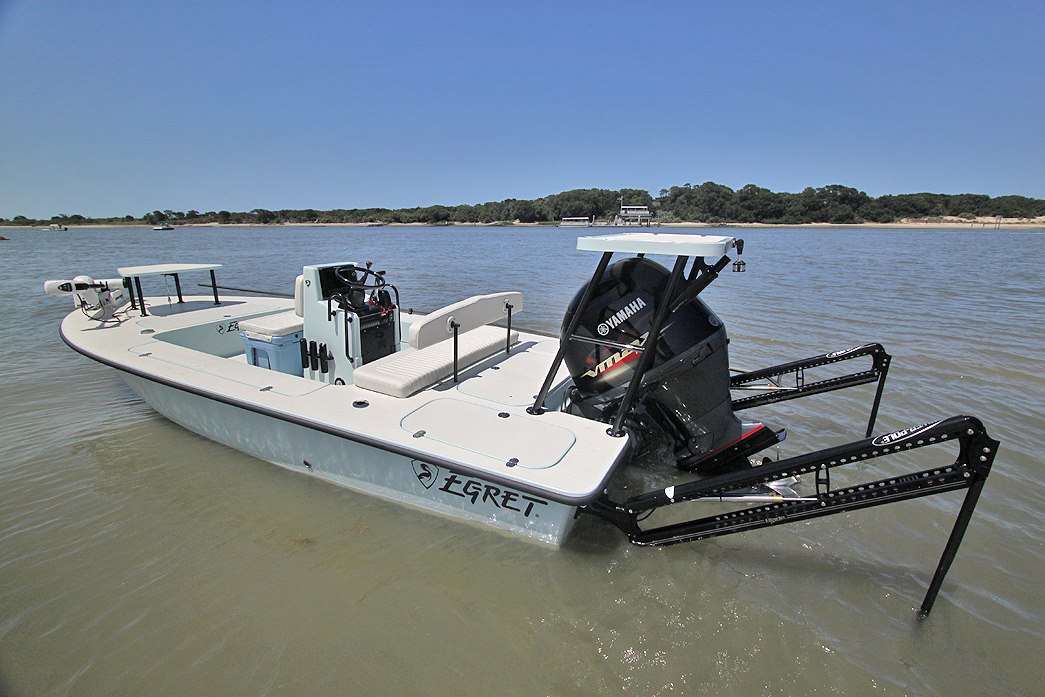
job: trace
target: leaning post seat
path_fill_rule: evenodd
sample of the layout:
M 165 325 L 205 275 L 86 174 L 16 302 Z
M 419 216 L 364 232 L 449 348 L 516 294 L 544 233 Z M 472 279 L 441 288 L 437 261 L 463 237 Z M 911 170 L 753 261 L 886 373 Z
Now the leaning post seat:
M 353 382 L 359 387 L 391 396 L 405 398 L 451 375 L 456 375 L 457 366 L 466 367 L 503 349 L 507 351 L 518 339 L 518 333 L 510 328 L 510 317 L 523 308 L 522 293 L 506 292 L 471 297 L 436 311 L 414 321 L 410 326 L 408 348 L 359 367 L 353 373 Z M 502 318 L 509 319 L 509 328 L 487 326 L 492 322 Z

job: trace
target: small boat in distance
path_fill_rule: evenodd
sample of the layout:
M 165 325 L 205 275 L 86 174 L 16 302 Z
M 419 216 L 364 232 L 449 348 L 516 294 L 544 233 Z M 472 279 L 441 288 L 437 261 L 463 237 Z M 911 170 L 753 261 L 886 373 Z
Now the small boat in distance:
M 52 231 L 68 231 L 68 226 L 61 224 L 53 223 L 48 225 L 47 230 Z
M 594 216 L 588 217 L 563 217 L 558 227 L 590 227 L 594 225 Z
M 287 294 L 219 286 L 214 275 L 220 264 L 175 263 L 120 267 L 112 280 L 84 276 L 44 282 L 45 294 L 72 296 L 75 309 L 61 322 L 60 337 L 75 351 L 115 370 L 154 410 L 193 432 L 284 468 L 406 505 L 558 545 L 583 513 L 615 527 L 637 546 L 664 546 L 795 522 L 958 490 L 968 490 L 919 612 L 927 617 L 961 541 L 1000 445 L 974 416 L 953 416 L 874 436 L 873 430 L 891 357 L 879 343 L 868 343 L 756 370 L 730 369 L 725 325 L 699 296 L 728 267 L 742 273 L 743 240 L 723 236 L 635 232 L 579 237 L 577 249 L 600 254 L 594 274 L 569 303 L 559 336 L 513 329 L 513 319 L 525 307 L 521 291 L 479 294 L 425 314 L 403 309 L 398 288 L 370 263 L 343 262 L 304 266 Z M 862 385 L 875 386 L 865 438 L 786 458 L 765 456 L 787 433 L 747 416 L 745 410 Z M 183 297 L 180 275 L 208 271 L 210 294 Z M 144 296 L 142 279 L 173 278 L 177 295 Z M 926 469 L 907 454 L 921 449 L 949 460 Z M 662 452 L 664 463 L 636 457 L 647 450 Z M 890 458 L 887 473 L 875 472 L 875 458 Z M 649 257 L 676 257 L 670 269 Z M 219 289 L 256 294 L 219 297 Z
M 169 224 L 165 223 L 160 225 L 154 226 L 152 229 L 156 231 L 163 231 L 174 230 L 174 226 Z

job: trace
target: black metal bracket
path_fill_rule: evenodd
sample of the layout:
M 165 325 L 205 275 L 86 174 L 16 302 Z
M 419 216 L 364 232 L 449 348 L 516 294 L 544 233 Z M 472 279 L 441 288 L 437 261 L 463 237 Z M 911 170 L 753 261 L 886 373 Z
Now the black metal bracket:
M 461 325 L 452 318 L 450 320 L 450 328 L 452 329 L 453 337 L 453 381 L 455 384 L 459 382 L 458 369 L 459 345 L 459 329 Z
M 743 470 L 639 494 L 623 502 L 614 502 L 606 493 L 581 510 L 608 520 L 624 532 L 633 544 L 663 546 L 784 524 L 956 490 L 968 489 L 950 536 L 919 612 L 921 619 L 928 615 L 948 569 L 956 554 L 996 455 L 999 441 L 991 439 L 980 421 L 972 416 L 956 416 L 947 419 Z M 814 496 L 789 499 L 783 496 L 771 503 L 643 530 L 638 523 L 655 509 L 686 501 L 721 498 L 758 485 L 808 473 L 816 476 L 816 492 Z M 827 470 L 915 449 L 954 441 L 958 443 L 958 454 L 953 464 L 832 490 Z
M 351 350 L 351 335 L 350 331 L 353 320 L 352 306 L 348 298 L 339 293 L 334 293 L 327 300 L 327 309 L 328 321 L 334 321 L 338 312 L 343 312 L 344 340 L 344 350 L 345 356 L 350 365 L 354 364 L 354 359 Z M 337 309 L 333 308 L 336 301 Z
M 334 356 L 325 343 L 319 343 L 302 338 L 299 341 L 301 364 L 303 370 L 319 371 L 324 374 L 329 372 L 329 362 L 334 359 Z
M 511 339 L 511 331 L 512 311 L 514 307 L 511 303 L 506 301 L 505 303 L 505 307 L 507 315 L 506 349 L 505 351 L 506 355 L 510 355 Z

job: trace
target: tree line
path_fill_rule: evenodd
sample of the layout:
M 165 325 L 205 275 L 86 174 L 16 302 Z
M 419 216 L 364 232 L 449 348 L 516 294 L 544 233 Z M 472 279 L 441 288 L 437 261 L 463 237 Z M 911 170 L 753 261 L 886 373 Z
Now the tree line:
M 224 224 L 419 223 L 433 225 L 459 223 L 480 224 L 557 222 L 566 216 L 611 220 L 622 205 L 648 205 L 658 222 L 803 224 L 808 223 L 854 224 L 863 222 L 888 223 L 902 220 L 953 217 L 968 219 L 980 217 L 1025 218 L 1045 217 L 1045 200 L 1012 195 L 995 197 L 979 194 L 948 194 L 916 193 L 872 197 L 854 188 L 838 185 L 805 188 L 801 193 L 776 192 L 751 184 L 736 190 L 712 181 L 696 185 L 686 184 L 661 190 L 656 198 L 642 189 L 576 189 L 531 200 L 509 199 L 497 202 L 390 209 L 385 208 L 272 210 L 258 208 L 246 212 L 157 210 L 138 216 L 99 218 L 60 214 L 45 220 L 16 216 L 10 220 L 0 219 L 0 224 L 22 226 L 97 224 Z

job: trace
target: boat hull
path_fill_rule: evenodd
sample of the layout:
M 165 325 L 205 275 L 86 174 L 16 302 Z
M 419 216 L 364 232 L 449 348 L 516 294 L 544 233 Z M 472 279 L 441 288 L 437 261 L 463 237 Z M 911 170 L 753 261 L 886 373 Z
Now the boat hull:
M 127 384 L 155 410 L 172 421 L 204 437 L 266 461 L 358 491 L 443 515 L 475 521 L 502 530 L 551 544 L 561 544 L 573 526 L 577 512 L 576 506 L 543 498 L 438 465 L 276 417 L 240 407 L 128 373 L 121 373 Z

